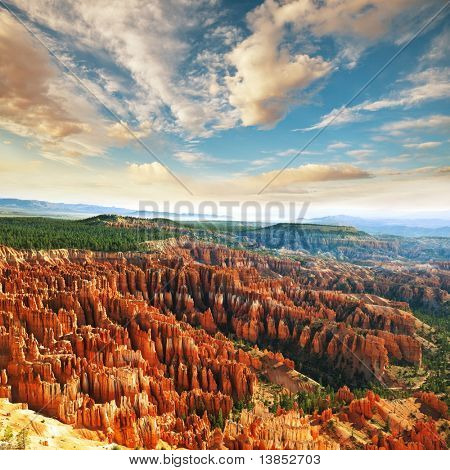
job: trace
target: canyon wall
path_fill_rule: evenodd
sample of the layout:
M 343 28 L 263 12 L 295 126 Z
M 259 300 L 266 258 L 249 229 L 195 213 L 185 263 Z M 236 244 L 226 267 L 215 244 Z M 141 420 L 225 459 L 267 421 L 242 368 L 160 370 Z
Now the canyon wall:
M 226 337 L 231 335 L 250 344 L 278 344 L 310 356 L 321 358 L 348 377 L 382 380 L 390 359 L 421 365 L 421 345 L 415 337 L 416 320 L 406 307 L 377 299 L 313 288 L 298 282 L 300 271 L 291 277 L 279 274 L 284 270 L 294 270 L 298 267 L 281 262 L 276 270 L 274 258 L 257 258 L 246 252 L 187 242 L 166 246 L 158 253 L 96 253 L 76 250 L 18 251 L 0 246 L 0 398 L 27 403 L 30 408 L 71 425 L 99 431 L 110 441 L 129 447 L 155 448 L 161 439 L 173 447 L 200 448 L 338 448 L 340 441 L 325 434 L 323 418 L 303 416 L 300 410 L 268 416 L 262 407 L 242 413 L 238 422 L 230 419 L 234 403 L 251 401 L 260 371 L 270 368 L 273 381 L 293 391 L 314 389 L 315 385 L 287 372 L 294 370 L 294 362 L 287 357 L 267 351 L 261 354 L 258 348 L 243 350 Z M 357 423 L 365 408 L 350 398 L 348 420 Z M 429 434 L 425 425 L 414 430 L 414 435 L 422 444 Z M 431 397 L 419 397 L 430 406 L 437 406 Z M 225 424 L 224 432 L 214 428 L 218 423 Z M 438 445 L 433 441 L 426 441 L 433 449 Z M 383 441 L 372 445 L 390 446 Z

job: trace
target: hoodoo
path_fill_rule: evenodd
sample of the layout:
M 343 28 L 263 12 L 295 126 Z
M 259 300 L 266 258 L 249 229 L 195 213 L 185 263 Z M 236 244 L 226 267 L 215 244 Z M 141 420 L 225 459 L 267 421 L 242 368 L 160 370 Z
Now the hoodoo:
M 258 376 L 264 374 L 288 390 L 314 390 L 313 382 L 296 382 L 295 362 L 308 356 L 319 358 L 350 379 L 383 380 L 390 361 L 401 360 L 420 367 L 422 354 L 421 345 L 414 335 L 416 321 L 411 313 L 385 301 L 381 306 L 377 300 L 301 285 L 298 265 L 221 247 L 181 242 L 157 254 L 110 254 L 70 250 L 56 250 L 48 252 L 18 251 L 2 248 L 0 254 L 0 395 L 69 425 L 97 431 L 107 440 L 128 447 L 156 448 L 161 441 L 173 447 L 198 448 L 262 449 L 279 448 L 329 449 L 358 446 L 347 436 L 355 425 L 367 434 L 367 446 L 371 448 L 440 448 L 445 445 L 419 410 L 421 402 L 446 417 L 445 405 L 431 394 L 418 394 L 411 401 L 411 418 L 405 421 L 390 409 L 391 404 L 370 392 L 365 398 L 356 399 L 348 387 L 341 388 L 336 395 L 342 406 L 336 417 L 330 409 L 308 416 L 295 406 L 289 412 L 280 407 L 274 415 L 258 398 Z M 389 421 L 396 432 L 375 440 L 370 422 L 376 416 Z M 292 276 L 263 276 L 256 268 L 263 264 L 269 272 L 291 272 Z M 286 351 L 287 358 L 278 352 L 259 351 L 258 347 L 270 347 L 274 341 Z M 257 405 L 233 417 L 233 409 L 238 403 L 252 403 Z M 251 344 L 244 350 L 226 336 Z M 332 433 L 329 422 L 337 422 Z

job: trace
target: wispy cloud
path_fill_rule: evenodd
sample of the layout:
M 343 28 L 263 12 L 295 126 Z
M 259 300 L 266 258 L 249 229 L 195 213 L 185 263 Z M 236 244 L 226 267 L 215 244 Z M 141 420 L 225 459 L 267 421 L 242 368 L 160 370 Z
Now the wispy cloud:
M 347 155 L 359 160 L 362 160 L 373 155 L 374 151 L 373 149 L 354 149 L 356 150 L 351 150 L 346 152 Z
M 253 160 L 250 162 L 252 166 L 259 167 L 265 166 L 277 162 L 277 159 L 274 157 L 268 157 L 261 159 L 257 159 Z
M 421 62 L 429 62 L 434 63 L 444 59 L 449 56 L 450 52 L 450 28 L 447 27 L 438 35 L 432 40 L 431 45 L 429 49 L 421 58 Z
M 15 5 L 25 11 L 31 20 L 57 32 L 62 41 L 61 47 L 72 53 L 74 44 L 78 49 L 98 57 L 100 63 L 105 63 L 105 57 L 126 74 L 129 85 L 124 98 L 129 113 L 140 123 L 150 121 L 155 129 L 183 132 L 190 135 L 209 135 L 214 127 L 226 128 L 234 125 L 238 115 L 233 118 L 233 111 L 226 98 L 226 86 L 218 81 L 214 69 L 217 65 L 223 68 L 223 60 L 211 61 L 212 51 L 208 51 L 208 70 L 200 70 L 198 66 L 202 59 L 201 53 L 195 56 L 187 37 L 217 15 L 217 11 L 210 0 L 199 0 L 195 2 L 181 2 L 174 0 L 156 0 L 143 4 L 139 0 L 91 2 L 87 0 L 49 5 L 46 0 L 15 0 Z M 105 74 L 100 74 L 95 84 L 111 93 L 116 89 L 114 76 L 105 80 Z M 86 64 L 79 64 L 74 58 L 74 64 L 80 73 Z
M 435 141 L 428 141 L 430 142 L 410 143 L 404 144 L 403 146 L 407 148 L 420 149 L 428 149 L 435 148 L 441 145 L 442 143 L 443 142 Z
M 73 163 L 85 156 L 102 156 L 108 145 L 121 145 L 125 139 L 118 133 L 117 124 L 107 120 L 100 115 L 97 108 L 82 94 L 77 91 L 75 85 L 69 80 L 64 80 L 59 70 L 52 62 L 47 51 L 30 36 L 18 22 L 5 12 L 0 12 L 0 72 L 2 79 L 2 91 L 0 95 L 0 126 L 14 134 L 33 139 L 43 156 L 53 159 L 58 159 Z
M 346 108 L 335 108 L 329 113 L 323 116 L 319 122 L 302 130 L 306 131 L 316 130 L 333 125 L 334 126 L 357 122 L 369 118 L 367 113 L 371 113 L 385 109 L 398 108 L 402 107 L 406 108 L 419 105 L 425 102 L 435 100 L 446 98 L 450 95 L 450 68 L 447 67 L 443 68 L 431 68 L 408 75 L 403 81 L 414 85 L 394 93 L 388 97 L 372 101 L 366 101 L 360 104 Z
M 218 159 L 199 151 L 178 151 L 174 153 L 174 157 L 178 160 L 184 163 L 189 165 L 191 164 L 195 164 L 203 162 L 218 162 Z
M 381 126 L 381 130 L 389 133 L 393 135 L 402 135 L 404 131 L 424 129 L 425 130 L 431 130 L 439 132 L 446 131 L 450 128 L 450 116 L 442 115 L 433 115 L 415 119 L 406 119 L 387 123 Z
M 291 157 L 300 153 L 301 150 L 302 149 L 289 148 L 291 149 L 288 149 L 276 152 L 276 155 L 282 157 Z M 302 155 L 317 155 L 321 153 L 319 152 L 318 152 L 307 150 L 305 150 L 301 152 Z
M 410 158 L 410 154 L 400 154 L 400 155 L 389 157 L 385 157 L 380 160 L 383 163 L 389 164 L 396 163 L 402 163 L 406 161 Z
M 213 156 L 201 151 L 195 149 L 195 147 L 191 149 L 188 146 L 188 150 L 179 150 L 173 153 L 174 158 L 188 166 L 195 166 L 204 165 L 210 163 L 217 165 L 226 165 L 234 163 L 242 163 L 244 160 L 237 158 L 232 158 L 228 157 L 220 158 Z
M 346 164 L 337 164 L 333 165 L 323 164 L 307 164 L 292 168 L 288 168 L 276 178 L 270 188 L 270 193 L 287 194 L 304 193 L 307 185 L 315 183 L 322 183 L 354 180 L 370 178 L 371 174 L 367 171 L 359 168 L 357 166 Z M 271 181 L 278 171 L 274 170 L 253 175 L 239 177 L 229 182 L 226 186 L 234 188 L 234 191 L 241 192 L 245 194 L 253 194 L 257 193 L 265 182 Z
M 335 151 L 336 150 L 344 149 L 349 147 L 351 146 L 347 143 L 343 142 L 336 142 L 331 144 L 330 143 L 327 147 L 327 150 Z

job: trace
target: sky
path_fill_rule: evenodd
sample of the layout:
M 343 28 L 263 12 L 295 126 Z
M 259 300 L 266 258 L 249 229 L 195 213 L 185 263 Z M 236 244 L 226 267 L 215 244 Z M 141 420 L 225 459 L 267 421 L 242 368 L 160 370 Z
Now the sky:
M 112 205 L 136 209 L 141 201 L 190 201 L 197 207 L 203 201 L 250 201 L 307 204 L 309 217 L 340 214 L 380 217 L 437 214 L 449 208 L 449 180 L 450 10 L 448 6 L 424 29 L 445 2 L 434 0 L 262 0 L 130 0 L 126 2 L 113 0 L 17 0 L 0 1 L 0 196 L 61 202 Z

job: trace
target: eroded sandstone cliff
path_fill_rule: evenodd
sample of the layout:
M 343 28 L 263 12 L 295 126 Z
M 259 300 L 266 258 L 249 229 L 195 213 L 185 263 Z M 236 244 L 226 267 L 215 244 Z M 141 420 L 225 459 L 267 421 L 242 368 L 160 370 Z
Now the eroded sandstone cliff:
M 299 283 L 300 271 L 291 277 L 281 272 L 298 268 L 276 260 L 226 248 L 184 242 L 168 246 L 153 254 L 123 253 L 96 253 L 76 250 L 20 251 L 0 247 L 0 397 L 27 404 L 32 409 L 70 425 L 100 432 L 105 439 L 129 447 L 155 448 L 161 440 L 174 447 L 200 448 L 339 448 L 342 439 L 326 430 L 333 411 L 307 417 L 298 409 L 270 414 L 260 402 L 252 411 L 243 411 L 238 421 L 229 419 L 234 403 L 251 401 L 258 374 L 263 372 L 274 382 L 294 393 L 299 390 L 312 391 L 317 384 L 301 377 L 294 370 L 294 362 L 278 353 L 240 349 L 224 335 L 231 334 L 252 344 L 279 343 L 321 358 L 350 378 L 383 379 L 387 364 L 393 359 L 421 365 L 421 344 L 415 337 L 416 320 L 405 307 L 371 298 L 316 288 Z M 369 433 L 371 446 L 390 448 L 405 447 L 442 448 L 440 437 L 434 438 L 433 424 L 417 419 L 408 429 L 399 424 L 399 441 L 392 433 L 377 440 Z M 340 394 L 348 407 L 336 420 L 366 429 L 366 423 L 374 409 L 382 417 L 387 404 L 372 395 L 356 401 L 349 389 Z M 430 396 L 418 396 L 416 400 L 442 413 L 441 406 Z M 213 427 L 225 423 L 224 432 Z

